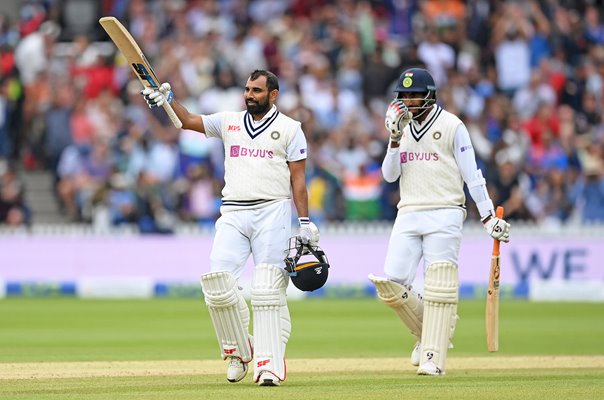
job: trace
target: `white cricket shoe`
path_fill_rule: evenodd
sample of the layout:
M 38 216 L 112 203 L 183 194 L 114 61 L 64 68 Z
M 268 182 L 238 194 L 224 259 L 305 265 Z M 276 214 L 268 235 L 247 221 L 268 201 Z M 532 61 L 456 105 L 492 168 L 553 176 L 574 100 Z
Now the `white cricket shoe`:
M 427 361 L 418 368 L 417 373 L 419 375 L 427 375 L 434 376 L 445 375 L 445 372 L 438 368 L 435 363 L 431 361 Z
M 240 381 L 246 376 L 248 371 L 248 367 L 247 363 L 245 363 L 240 359 L 235 357 L 231 357 L 229 363 L 227 370 L 227 381 L 234 383 Z
M 258 380 L 258 385 L 261 386 L 279 386 L 280 382 L 280 381 L 276 376 L 271 373 L 267 371 L 264 371 L 260 373 Z
M 420 362 L 421 352 L 421 344 L 418 340 L 415 345 L 411 354 L 410 361 L 412 366 L 419 366 Z

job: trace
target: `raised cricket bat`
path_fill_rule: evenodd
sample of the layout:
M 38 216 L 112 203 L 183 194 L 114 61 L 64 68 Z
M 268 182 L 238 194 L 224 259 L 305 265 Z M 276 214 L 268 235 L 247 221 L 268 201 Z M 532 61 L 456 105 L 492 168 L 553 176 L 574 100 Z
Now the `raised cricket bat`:
M 500 241 L 495 239 L 493 245 L 491 263 L 486 302 L 486 333 L 488 352 L 494 352 L 498 351 L 499 345 L 499 306 L 500 284 Z M 504 213 L 504 208 L 500 206 L 496 208 L 496 216 L 503 219 Z
M 123 54 L 137 76 L 145 88 L 149 88 L 158 89 L 160 82 L 142 51 L 132 36 L 119 20 L 111 16 L 99 18 L 99 22 L 107 33 L 116 46 Z M 169 103 L 164 101 L 163 107 L 176 128 L 181 128 L 182 124 Z

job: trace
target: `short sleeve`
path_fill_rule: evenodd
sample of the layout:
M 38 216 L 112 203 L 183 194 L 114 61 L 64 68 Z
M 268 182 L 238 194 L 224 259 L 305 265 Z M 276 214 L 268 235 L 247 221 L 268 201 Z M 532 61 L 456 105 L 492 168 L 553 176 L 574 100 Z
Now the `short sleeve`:
M 287 148 L 287 161 L 298 161 L 307 158 L 307 142 L 304 134 L 299 123 L 298 126 L 292 139 Z
M 214 113 L 216 114 L 204 115 L 201 116 L 203 120 L 204 128 L 206 137 L 213 137 L 217 138 L 222 139 L 222 124 L 224 113 Z

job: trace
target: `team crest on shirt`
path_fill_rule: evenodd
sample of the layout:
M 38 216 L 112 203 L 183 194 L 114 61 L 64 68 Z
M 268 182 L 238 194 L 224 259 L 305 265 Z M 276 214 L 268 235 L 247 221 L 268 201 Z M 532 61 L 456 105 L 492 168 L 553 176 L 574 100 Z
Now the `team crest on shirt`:
M 281 135 L 280 132 L 276 131 L 272 131 L 274 132 L 271 132 L 270 136 L 273 140 L 277 140 L 279 139 Z
M 434 140 L 438 140 L 442 137 L 442 133 L 438 131 L 434 132 L 432 136 Z

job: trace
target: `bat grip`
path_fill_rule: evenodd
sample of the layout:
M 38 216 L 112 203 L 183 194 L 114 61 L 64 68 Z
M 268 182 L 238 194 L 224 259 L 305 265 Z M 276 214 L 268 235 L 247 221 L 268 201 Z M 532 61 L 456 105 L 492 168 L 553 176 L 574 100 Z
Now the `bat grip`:
M 495 238 L 493 245 L 492 255 L 495 256 L 499 256 L 500 254 L 500 241 L 496 239 Z M 504 209 L 501 205 L 496 208 L 496 217 L 502 219 L 504 215 Z
M 176 128 L 182 128 L 182 123 L 174 111 L 170 104 L 166 101 L 165 101 L 163 105 L 163 107 L 173 124 Z

